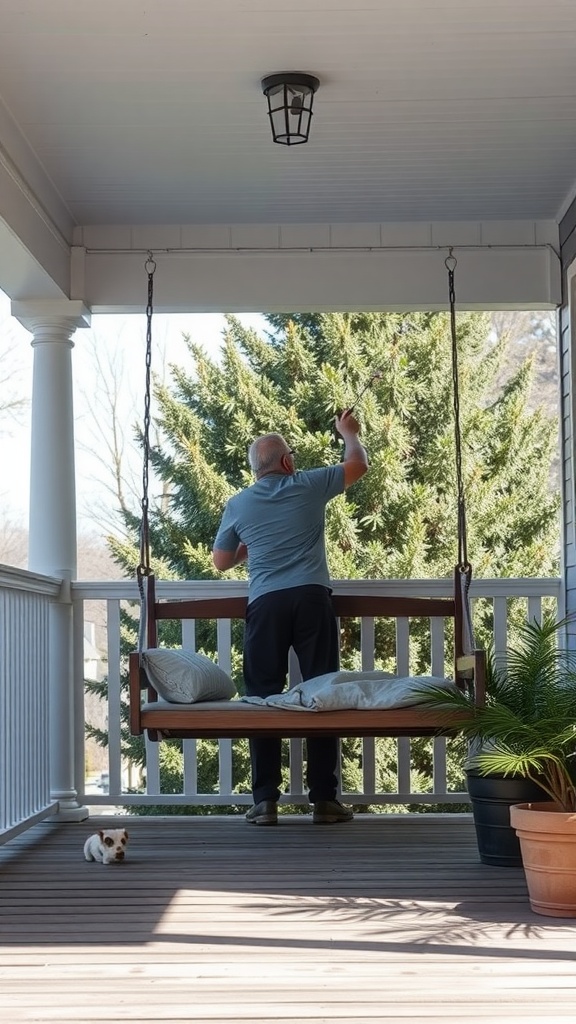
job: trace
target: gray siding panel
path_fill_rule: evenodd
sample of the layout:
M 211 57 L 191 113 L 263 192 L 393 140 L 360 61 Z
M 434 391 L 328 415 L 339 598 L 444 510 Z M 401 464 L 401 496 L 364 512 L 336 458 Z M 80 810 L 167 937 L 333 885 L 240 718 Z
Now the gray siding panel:
M 566 212 L 559 225 L 559 236 L 560 246 L 563 247 L 568 237 L 576 228 L 576 198 Z
M 566 575 L 566 585 L 573 593 L 576 589 L 576 565 L 572 564 L 567 568 Z
M 576 230 L 573 230 L 568 237 L 565 243 L 562 247 L 562 262 L 567 268 L 576 256 Z M 563 288 L 563 296 L 567 299 L 565 288 Z M 563 278 L 564 284 L 566 283 L 565 277 Z
M 561 250 L 563 303 L 558 314 L 559 338 L 559 369 L 561 393 L 560 397 L 562 414 L 560 423 L 562 452 L 562 533 L 563 565 L 566 611 L 573 614 L 576 610 L 576 550 L 574 526 L 575 495 L 574 488 L 574 384 L 573 379 L 574 353 L 574 298 L 568 287 L 568 269 L 576 257 L 576 199 L 568 209 L 559 226 L 559 234 Z

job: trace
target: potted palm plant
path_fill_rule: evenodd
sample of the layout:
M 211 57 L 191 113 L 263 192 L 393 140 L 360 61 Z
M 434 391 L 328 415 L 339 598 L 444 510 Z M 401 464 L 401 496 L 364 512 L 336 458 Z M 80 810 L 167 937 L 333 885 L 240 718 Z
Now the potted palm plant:
M 487 672 L 486 701 L 483 706 L 472 706 L 465 693 L 431 690 L 423 699 L 438 708 L 466 710 L 469 714 L 462 728 L 476 750 L 470 761 L 470 767 L 477 776 L 525 780 L 541 788 L 542 799 L 529 799 L 510 806 L 510 820 L 519 837 L 522 861 L 526 875 L 532 909 L 541 914 L 576 917 L 576 719 L 576 653 L 564 641 L 571 620 L 556 621 L 552 616 L 545 616 L 542 623 L 526 622 L 519 628 L 518 637 L 501 659 L 489 651 Z

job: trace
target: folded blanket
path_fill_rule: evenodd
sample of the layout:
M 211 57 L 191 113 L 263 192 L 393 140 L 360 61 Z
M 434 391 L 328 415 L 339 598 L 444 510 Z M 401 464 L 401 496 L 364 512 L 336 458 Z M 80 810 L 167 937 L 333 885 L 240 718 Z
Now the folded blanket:
M 243 702 L 264 706 L 295 710 L 332 711 L 348 709 L 390 709 L 417 705 L 424 702 L 420 692 L 428 687 L 441 687 L 453 691 L 457 689 L 453 681 L 442 677 L 425 676 L 400 677 L 381 671 L 339 671 L 324 674 L 301 683 L 284 693 L 272 695 L 266 698 L 254 697 L 241 697 Z

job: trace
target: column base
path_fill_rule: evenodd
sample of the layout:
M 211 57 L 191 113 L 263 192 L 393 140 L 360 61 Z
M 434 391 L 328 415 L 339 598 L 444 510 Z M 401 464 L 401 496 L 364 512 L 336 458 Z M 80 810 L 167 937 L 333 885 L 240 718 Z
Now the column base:
M 60 799 L 57 797 L 52 797 L 58 801 L 58 809 L 52 818 L 53 821 L 59 821 L 78 822 L 87 819 L 91 812 L 87 806 L 78 804 L 77 800 L 73 798 Z

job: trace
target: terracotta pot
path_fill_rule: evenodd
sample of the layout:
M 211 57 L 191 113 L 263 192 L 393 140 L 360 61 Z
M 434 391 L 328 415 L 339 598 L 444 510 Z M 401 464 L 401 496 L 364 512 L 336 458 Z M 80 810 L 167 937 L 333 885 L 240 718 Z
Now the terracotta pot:
M 559 811 L 553 802 L 536 802 L 513 805 L 510 809 L 510 820 L 519 838 L 531 907 L 535 913 L 556 917 L 576 917 L 576 813 Z

